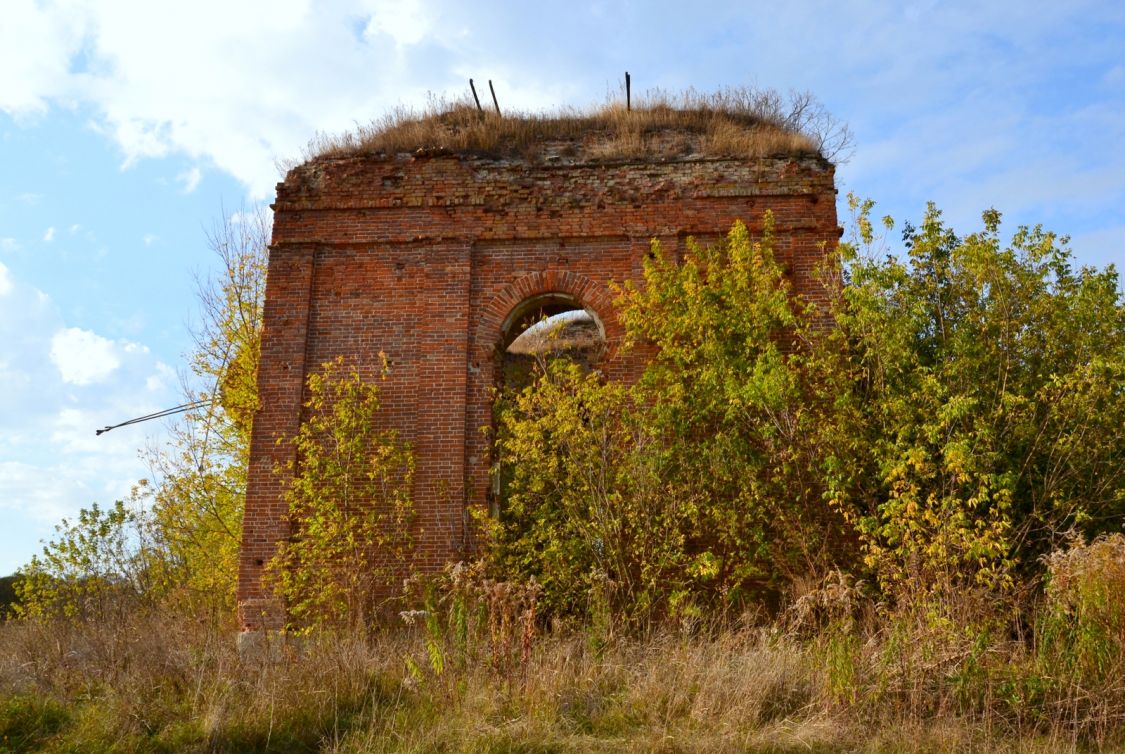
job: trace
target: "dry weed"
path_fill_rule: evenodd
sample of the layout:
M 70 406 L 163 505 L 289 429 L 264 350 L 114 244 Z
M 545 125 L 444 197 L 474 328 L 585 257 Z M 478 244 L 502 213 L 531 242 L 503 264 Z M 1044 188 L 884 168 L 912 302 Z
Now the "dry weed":
M 675 96 L 657 91 L 638 101 L 630 111 L 618 102 L 585 111 L 565 109 L 549 114 L 479 111 L 466 101 L 434 101 L 422 114 L 401 107 L 355 131 L 339 135 L 317 135 L 306 150 L 305 160 L 361 154 L 470 154 L 484 157 L 563 161 L 575 158 L 590 160 L 619 160 L 697 156 L 750 158 L 783 155 L 819 155 L 832 161 L 842 158 L 850 147 L 851 135 L 808 94 L 794 93 L 787 99 L 771 90 L 736 88 L 705 94 L 690 90 Z
M 511 655 L 520 659 L 518 681 L 490 660 L 487 616 L 477 637 L 481 650 L 414 679 L 404 661 L 409 656 L 425 657 L 425 627 L 372 634 L 320 632 L 289 642 L 271 659 L 241 660 L 226 629 L 155 611 L 116 625 L 30 621 L 0 625 L 0 730 L 26 750 L 399 752 L 404 751 L 532 751 L 821 752 L 1056 751 L 1113 750 L 1124 707 L 1111 694 L 1101 707 L 1065 707 L 1066 695 L 1019 720 L 1001 702 L 1006 680 L 1032 678 L 1027 664 L 998 641 L 975 649 L 974 667 L 950 635 L 919 623 L 902 622 L 896 630 L 858 625 L 848 644 L 856 693 L 849 702 L 834 694 L 823 634 L 801 639 L 778 628 L 749 628 L 690 633 L 673 629 L 641 639 L 593 640 L 583 632 L 528 637 L 513 629 Z M 966 678 L 993 696 L 981 699 L 964 695 Z M 1095 730 L 1086 723 L 1095 712 L 1104 725 Z

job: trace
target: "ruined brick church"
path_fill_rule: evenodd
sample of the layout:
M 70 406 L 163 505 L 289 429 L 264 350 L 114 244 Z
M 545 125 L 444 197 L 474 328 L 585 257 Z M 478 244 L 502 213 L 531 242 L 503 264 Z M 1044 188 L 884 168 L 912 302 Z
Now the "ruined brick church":
M 600 345 L 599 366 L 610 379 L 631 379 L 644 368 L 644 349 L 617 354 L 623 333 L 612 303 L 611 281 L 639 280 L 652 238 L 676 254 L 690 235 L 705 241 L 721 236 L 739 219 L 758 232 L 766 209 L 775 213 L 778 255 L 796 292 L 816 297 L 812 273 L 826 246 L 839 239 L 833 166 L 805 142 L 752 155 L 715 146 L 709 130 L 682 126 L 672 117 L 622 136 L 608 131 L 594 118 L 516 148 L 503 144 L 339 149 L 294 168 L 278 186 L 269 261 L 259 375 L 260 409 L 254 420 L 238 589 L 240 621 L 244 630 L 280 627 L 284 615 L 262 580 L 263 568 L 289 533 L 282 473 L 294 450 L 289 442 L 302 420 L 305 378 L 323 362 L 342 356 L 375 380 L 385 355 L 391 367 L 381 385 L 384 421 L 412 445 L 416 463 L 413 496 L 417 516 L 412 569 L 434 570 L 472 549 L 471 508 L 491 506 L 489 423 L 493 390 L 503 378 L 506 355 L 524 328 L 537 318 L 570 311 L 583 317 Z M 766 125 L 731 121 L 725 128 L 764 129 Z

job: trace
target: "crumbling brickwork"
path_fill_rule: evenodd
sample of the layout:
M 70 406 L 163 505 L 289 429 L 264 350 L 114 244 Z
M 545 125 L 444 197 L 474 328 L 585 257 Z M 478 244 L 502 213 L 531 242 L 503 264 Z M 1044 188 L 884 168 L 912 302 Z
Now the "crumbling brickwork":
M 593 313 L 604 326 L 608 349 L 602 366 L 611 377 L 629 379 L 643 369 L 644 351 L 616 354 L 622 333 L 612 305 L 611 281 L 638 280 L 651 239 L 659 238 L 667 249 L 680 250 L 687 235 L 710 240 L 726 232 L 737 218 L 759 231 L 764 211 L 772 210 L 776 220 L 779 256 L 797 292 L 815 296 L 817 288 L 810 276 L 824 249 L 838 238 L 832 165 L 814 156 L 743 159 L 694 158 L 601 162 L 578 159 L 531 160 L 421 154 L 322 158 L 294 169 L 278 187 L 268 276 L 259 381 L 261 408 L 254 422 L 239 581 L 240 619 L 244 629 L 276 627 L 283 617 L 262 584 L 263 567 L 288 532 L 282 493 L 287 480 L 274 471 L 289 462 L 293 450 L 278 438 L 291 437 L 300 423 L 305 377 L 321 363 L 342 355 L 373 381 L 379 378 L 382 351 L 391 363 L 381 387 L 385 421 L 413 445 L 417 469 L 413 493 L 418 515 L 414 569 L 436 569 L 472 547 L 467 508 L 488 505 L 490 441 L 483 431 L 491 419 L 491 390 L 497 381 L 503 324 L 520 303 L 539 294 L 562 293 Z

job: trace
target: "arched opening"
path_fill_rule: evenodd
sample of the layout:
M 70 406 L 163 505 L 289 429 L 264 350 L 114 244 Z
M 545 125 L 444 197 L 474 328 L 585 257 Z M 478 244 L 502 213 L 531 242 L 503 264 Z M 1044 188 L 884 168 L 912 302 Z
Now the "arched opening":
M 604 354 L 606 342 L 604 326 L 595 312 L 582 306 L 574 296 L 564 293 L 546 293 L 529 298 L 514 308 L 502 325 L 500 348 L 501 371 L 498 387 L 503 391 L 518 391 L 531 383 L 537 364 L 541 367 L 547 360 L 564 356 L 592 369 Z
M 520 392 L 530 386 L 552 359 L 567 358 L 588 370 L 596 368 L 606 350 L 605 326 L 594 311 L 584 306 L 571 294 L 555 292 L 529 297 L 513 309 L 502 325 L 497 357 L 498 371 L 494 407 L 494 426 L 498 420 L 498 412 Z M 502 508 L 507 483 L 511 478 L 512 468 L 506 467 L 500 449 L 494 446 L 492 450 L 492 485 L 490 507 L 493 515 L 497 516 Z

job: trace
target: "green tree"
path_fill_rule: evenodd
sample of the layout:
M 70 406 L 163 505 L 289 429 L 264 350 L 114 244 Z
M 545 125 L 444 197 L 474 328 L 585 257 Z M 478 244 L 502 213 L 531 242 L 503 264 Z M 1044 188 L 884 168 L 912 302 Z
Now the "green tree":
M 186 399 L 203 404 L 171 429 L 171 439 L 161 448 L 148 453 L 155 481 L 152 487 L 152 511 L 170 563 L 169 577 L 174 579 L 179 596 L 221 613 L 230 613 L 234 603 L 252 421 L 258 406 L 257 377 L 270 224 L 264 210 L 222 216 L 207 236 L 218 262 L 217 274 L 199 282 L 200 322 L 193 332 L 195 347 L 188 357 L 190 376 L 185 387 Z
M 691 242 L 682 263 L 668 258 L 656 242 L 644 269 L 644 286 L 624 285 L 618 301 L 629 345 L 643 342 L 655 346 L 655 356 L 636 385 L 613 384 L 564 362 L 544 365 L 540 378 L 500 413 L 499 444 L 513 469 L 495 554 L 499 566 L 542 581 L 546 607 L 570 611 L 582 609 L 588 589 L 606 585 L 612 610 L 619 616 L 637 620 L 770 598 L 793 576 L 825 568 L 833 559 L 833 544 L 842 542 L 841 521 L 823 504 L 817 471 L 816 390 L 808 382 L 800 340 L 806 336 L 804 304 L 793 296 L 773 255 L 773 220 L 767 214 L 763 237 L 753 240 L 745 226 L 738 222 L 723 243 L 708 247 Z
M 103 509 L 96 504 L 80 511 L 76 520 L 63 519 L 56 527 L 56 535 L 21 571 L 21 578 L 14 584 L 18 599 L 14 607 L 17 616 L 43 618 L 61 617 L 106 620 L 156 601 L 164 578 L 164 557 L 154 536 L 151 518 L 137 502 L 140 497 L 135 490 L 130 506 L 119 500 L 111 508 Z
M 63 521 L 42 554 L 22 570 L 21 595 L 27 614 L 85 613 L 92 604 L 104 609 L 115 598 L 124 604 L 165 599 L 189 610 L 205 609 L 223 621 L 232 617 L 252 418 L 258 404 L 256 383 L 269 231 L 268 215 L 261 211 L 222 217 L 208 237 L 220 264 L 218 275 L 198 284 L 202 323 L 195 332 L 195 349 L 187 356 L 191 372 L 184 397 L 201 405 L 170 428 L 171 438 L 164 446 L 147 450 L 146 456 L 153 473 L 153 481 L 141 480 L 128 501 L 105 510 L 96 505 L 81 511 L 75 522 Z
M 533 575 L 544 587 L 544 609 L 555 614 L 581 614 L 605 604 L 619 617 L 644 619 L 652 610 L 667 606 L 668 593 L 685 594 L 687 510 L 662 485 L 659 473 L 661 439 L 649 424 L 647 407 L 638 401 L 640 392 L 605 379 L 562 356 L 539 362 L 539 376 L 529 387 L 501 402 L 498 450 L 511 460 L 501 519 L 491 528 L 493 566 L 509 577 L 518 574 L 523 580 Z
M 1125 307 L 1115 270 L 1074 269 L 1066 242 L 1039 228 L 1020 228 L 1006 247 L 999 241 L 999 213 L 985 212 L 983 230 L 960 238 L 946 227 L 932 205 L 919 228 L 906 228 L 904 259 L 881 250 L 870 215 L 872 204 L 852 199 L 854 238 L 826 256 L 821 276 L 830 307 L 819 309 L 792 293 L 773 255 L 772 221 L 767 214 L 760 240 L 737 223 L 724 243 L 707 248 L 691 243 L 682 261 L 667 259 L 656 244 L 641 286 L 625 285 L 618 301 L 629 343 L 648 343 L 656 353 L 636 385 L 614 385 L 570 365 L 545 364 L 537 381 L 501 408 L 498 443 L 513 473 L 492 556 L 496 568 L 541 580 L 548 608 L 580 612 L 589 587 L 608 584 L 613 610 L 646 618 L 685 609 L 770 599 L 788 584 L 839 567 L 870 575 L 892 604 L 957 605 L 966 590 L 996 597 L 1019 575 L 1042 573 L 1041 557 L 1074 532 L 1090 537 L 1120 529 L 1125 507 Z
M 286 603 L 289 617 L 295 628 L 329 624 L 363 627 L 375 616 L 379 602 L 394 593 L 394 586 L 402 580 L 410 549 L 413 508 L 410 493 L 414 470 L 412 451 L 393 430 L 378 429 L 379 387 L 365 380 L 354 367 L 347 366 L 342 358 L 322 364 L 321 371 L 308 376 L 307 416 L 293 441 L 297 459 L 287 471 L 292 475 L 286 497 L 292 534 L 268 565 L 268 577 Z
M 643 288 L 625 285 L 621 311 L 630 341 L 652 343 L 657 353 L 638 384 L 652 408 L 651 421 L 669 439 L 663 476 L 686 499 L 696 499 L 691 547 L 715 565 L 715 586 L 728 600 L 746 597 L 760 598 L 780 588 L 798 574 L 821 571 L 834 562 L 840 524 L 823 505 L 817 462 L 822 450 L 821 422 L 823 386 L 809 380 L 820 375 L 804 368 L 811 349 L 819 342 L 815 309 L 792 291 L 774 254 L 775 239 L 772 213 L 765 213 L 761 238 L 753 239 L 741 221 L 734 224 L 725 242 L 707 247 L 690 242 L 684 259 L 676 264 L 655 247 L 653 258 L 645 267 Z
M 852 392 L 839 403 L 848 410 L 836 415 L 837 429 L 850 435 L 851 455 L 829 469 L 830 496 L 855 524 L 864 544 L 867 562 L 886 590 L 910 599 L 974 588 L 996 588 L 1010 580 L 1012 565 L 1039 570 L 1038 558 L 1074 529 L 1089 536 L 1119 528 L 1125 506 L 1125 312 L 1115 270 L 1074 269 L 1066 241 L 1038 228 L 1019 228 L 1007 247 L 999 241 L 999 213 L 985 212 L 983 230 L 963 237 L 954 235 L 931 204 L 919 228 L 905 228 L 906 258 L 877 253 L 869 216 L 872 205 L 852 198 L 857 236 L 839 248 L 846 277 L 835 311 L 838 341 L 846 351 Z

